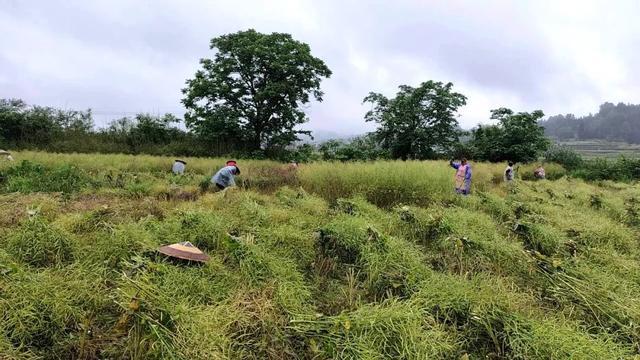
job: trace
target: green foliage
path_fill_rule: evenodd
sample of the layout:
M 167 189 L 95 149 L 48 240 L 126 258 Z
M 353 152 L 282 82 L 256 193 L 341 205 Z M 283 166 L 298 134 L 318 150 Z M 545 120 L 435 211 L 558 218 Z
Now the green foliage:
M 96 357 L 99 347 L 104 346 L 94 336 L 99 337 L 115 318 L 112 302 L 103 296 L 102 287 L 98 284 L 93 282 L 94 278 L 90 272 L 96 269 L 77 268 L 66 272 L 47 270 L 38 273 L 24 272 L 11 275 L 3 288 L 4 292 L 0 296 L 0 329 L 15 350 L 24 356 L 35 355 L 42 359 L 55 359 L 67 357 L 88 358 Z M 4 350 L 1 354 L 4 359 Z
M 334 140 L 330 140 L 323 143 L 318 148 L 323 160 L 354 161 L 361 161 L 374 160 L 388 158 L 387 151 L 382 148 L 376 139 L 375 133 L 370 133 L 366 135 L 354 138 L 348 141 Z
M 547 149 L 549 142 L 545 137 L 543 128 L 538 125 L 537 121 L 545 115 L 539 110 L 529 113 L 524 112 L 516 113 L 509 109 L 501 108 L 492 110 L 491 120 L 498 120 L 498 125 L 480 126 L 472 131 L 472 137 L 470 144 L 474 149 L 474 158 L 481 160 L 496 162 L 508 160 L 521 163 L 536 160 L 541 153 Z
M 293 327 L 296 332 L 309 339 L 309 343 L 312 353 L 323 358 L 356 359 L 382 359 L 386 358 L 405 359 L 421 359 L 444 358 L 455 352 L 456 346 L 455 341 L 436 323 L 432 317 L 421 309 L 405 302 L 393 301 L 389 301 L 379 304 L 365 305 L 354 311 L 330 317 L 325 316 L 314 319 L 301 319 L 294 322 Z
M 48 146 L 54 139 L 59 139 L 62 135 L 79 136 L 86 135 L 93 127 L 91 111 L 60 110 L 49 107 L 34 106 L 30 108 L 24 101 L 17 99 L 0 99 L 0 144 L 14 146 L 19 145 L 27 147 Z
M 190 144 L 193 155 L 204 150 L 200 144 L 195 144 L 195 139 L 191 135 L 172 125 L 181 121 L 171 114 L 166 114 L 162 116 L 153 116 L 149 114 L 139 113 L 132 119 L 126 117 L 112 121 L 107 128 L 100 130 L 95 135 L 97 139 L 109 143 L 120 146 L 122 152 L 137 154 L 140 153 L 160 153 L 164 150 L 174 149 L 182 143 Z M 177 154 L 189 154 L 189 150 L 185 148 L 176 148 L 181 151 L 173 151 Z
M 201 59 L 202 70 L 197 71 L 193 79 L 188 79 L 183 103 L 188 110 L 185 119 L 186 125 L 205 139 L 230 139 L 246 145 L 246 150 L 252 152 L 264 150 L 269 151 L 287 146 L 298 139 L 297 135 L 309 132 L 297 130 L 297 126 L 308 121 L 300 106 L 309 103 L 312 97 L 321 102 L 323 93 L 320 89 L 321 80 L 330 76 L 331 72 L 322 60 L 312 56 L 309 46 L 293 39 L 289 34 L 279 33 L 263 34 L 251 29 L 211 39 L 211 49 L 217 50 L 214 59 Z
M 391 208 L 399 204 L 412 204 L 427 205 L 436 201 L 451 201 L 456 198 L 453 189 L 453 178 L 454 174 L 447 163 L 432 161 L 409 161 L 405 162 L 391 161 L 379 161 L 372 163 L 359 163 L 339 164 L 327 162 L 306 165 L 298 171 L 298 178 L 300 183 L 306 190 L 320 195 L 326 199 L 333 201 L 341 197 L 350 197 L 359 194 L 365 197 L 369 202 L 384 208 Z M 474 164 L 474 174 L 472 185 L 474 189 L 481 190 L 489 185 L 494 172 L 499 172 L 496 165 Z
M 226 154 L 234 150 L 234 144 L 227 141 L 204 141 L 193 134 L 171 125 L 181 121 L 171 114 L 157 116 L 141 113 L 132 118 L 127 117 L 114 120 L 104 129 L 95 129 L 91 111 L 64 110 L 38 106 L 28 106 L 24 101 L 16 99 L 0 99 L 0 148 L 39 149 L 55 152 L 110 153 L 185 155 L 191 156 L 202 155 L 219 155 Z
M 13 234 L 7 241 L 7 251 L 21 261 L 32 266 L 39 267 L 62 265 L 71 261 L 74 259 L 74 241 L 64 232 L 38 218 L 34 218 L 25 222 L 19 231 Z
M 544 157 L 545 161 L 559 164 L 568 170 L 574 170 L 578 168 L 583 164 L 583 160 L 581 156 L 576 152 L 569 148 L 565 146 L 559 145 L 555 145 L 550 148 L 544 153 Z
M 90 178 L 80 169 L 72 165 L 61 165 L 51 168 L 25 160 L 19 164 L 6 170 L 0 177 L 5 179 L 0 184 L 0 188 L 7 192 L 20 192 L 24 193 L 39 192 L 56 192 L 71 193 L 76 192 L 90 184 Z
M 196 192 L 198 181 L 226 159 L 187 159 L 194 174 L 178 178 L 166 174 L 173 159 L 146 156 L 16 153 L 53 169 L 72 162 L 88 176 L 95 189 L 63 197 L 52 192 L 0 194 L 0 224 L 0 359 L 218 359 L 373 358 L 634 359 L 640 343 L 640 306 L 636 300 L 640 289 L 638 234 L 638 184 L 603 182 L 592 184 L 568 176 L 555 181 L 519 181 L 508 187 L 492 180 L 504 165 L 474 163 L 474 194 L 464 198 L 452 192 L 453 173 L 444 161 L 395 161 L 303 164 L 295 172 L 295 183 L 278 162 L 243 160 L 243 188 L 186 197 L 170 195 L 175 191 Z M 190 240 L 211 257 L 205 265 L 174 260 L 154 251 L 161 245 Z M 130 193 L 136 183 L 146 191 Z
M 448 152 L 458 139 L 457 121 L 455 117 L 458 108 L 466 104 L 466 97 L 459 93 L 453 92 L 453 84 L 431 81 L 421 83 L 417 88 L 405 85 L 401 85 L 395 97 L 390 99 L 379 93 L 372 92 L 364 98 L 363 102 L 372 104 L 373 108 L 365 116 L 365 120 L 378 123 L 379 127 L 376 131 L 376 136 L 381 142 L 382 148 L 388 151 L 393 159 L 432 159 Z
M 630 181 L 640 179 L 640 159 L 627 158 L 623 157 L 619 157 L 617 160 L 599 159 L 591 159 L 583 161 L 582 166 L 572 172 L 572 175 L 576 177 L 591 181 L 601 180 Z

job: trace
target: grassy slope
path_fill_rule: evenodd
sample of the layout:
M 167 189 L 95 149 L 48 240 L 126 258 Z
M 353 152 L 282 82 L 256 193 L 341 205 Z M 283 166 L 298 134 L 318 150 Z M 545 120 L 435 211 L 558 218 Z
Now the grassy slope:
M 451 193 L 453 171 L 441 162 L 384 162 L 368 164 L 305 164 L 296 175 L 271 162 L 241 161 L 244 189 L 203 194 L 198 187 L 223 160 L 187 159 L 189 175 L 179 178 L 167 174 L 171 158 L 23 153 L 16 156 L 47 165 L 43 168 L 25 167 L 0 184 L 0 359 L 96 358 L 133 359 L 300 358 L 520 358 L 631 359 L 640 352 L 640 271 L 638 185 L 609 183 L 589 184 L 574 180 L 519 182 L 511 189 L 499 183 L 502 165 L 474 164 L 474 195 L 464 198 Z M 167 261 L 153 252 L 159 245 L 190 240 L 213 258 L 204 266 L 188 266 Z

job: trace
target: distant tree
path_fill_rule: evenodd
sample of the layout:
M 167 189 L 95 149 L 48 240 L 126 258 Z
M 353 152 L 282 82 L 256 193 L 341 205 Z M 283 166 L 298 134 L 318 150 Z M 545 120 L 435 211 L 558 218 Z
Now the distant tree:
M 197 71 L 194 78 L 187 80 L 187 86 L 183 91 L 184 97 L 182 101 L 187 109 L 185 120 L 187 127 L 206 139 L 233 139 L 244 144 L 249 151 L 259 152 L 272 147 L 283 147 L 299 139 L 297 134 L 308 134 L 308 131 L 297 130 L 297 126 L 308 120 L 301 107 L 313 98 L 321 102 L 323 93 L 320 89 L 321 79 L 330 77 L 331 72 L 323 61 L 311 55 L 310 47 L 306 44 L 295 40 L 288 34 L 281 33 L 263 34 L 251 29 L 218 37 L 211 40 L 210 48 L 217 50 L 213 59 L 201 59 L 202 69 Z
M 621 103 L 615 104 L 608 102 L 604 102 L 600 107 L 597 113 L 588 115 L 583 117 L 576 117 L 572 114 L 551 116 L 547 120 L 539 122 L 545 129 L 545 133 L 549 136 L 561 140 L 586 140 L 597 139 L 613 141 L 622 141 L 630 143 L 640 143 L 640 105 L 627 104 Z
M 388 151 L 392 158 L 409 159 L 425 159 L 434 158 L 449 151 L 457 142 L 459 133 L 455 115 L 459 107 L 466 105 L 466 96 L 452 91 L 453 84 L 431 81 L 426 81 L 415 88 L 405 85 L 400 86 L 399 91 L 394 98 L 388 98 L 381 94 L 372 92 L 362 101 L 370 103 L 374 106 L 365 116 L 365 120 L 375 122 L 380 125 L 376 131 L 376 136 L 381 142 L 381 146 Z
M 0 143 L 3 146 L 8 146 L 12 145 L 22 137 L 22 128 L 27 111 L 27 105 L 24 101 L 17 99 L 0 99 Z
M 60 110 L 51 107 L 35 106 L 28 106 L 24 101 L 17 99 L 0 99 L 0 139 L 8 145 L 22 147 L 45 147 L 53 141 L 66 137 L 85 135 L 93 130 L 93 123 L 91 111 Z
M 205 145 L 192 134 L 183 130 L 175 125 L 181 121 L 172 114 L 157 116 L 141 113 L 132 118 L 123 118 L 112 121 L 107 128 L 95 129 L 91 110 L 82 111 L 61 109 L 49 107 L 27 105 L 24 101 L 16 99 L 0 99 L 0 148 L 21 149 L 39 149 L 56 152 L 146 153 L 151 154 L 195 156 L 227 154 L 229 151 L 224 144 Z
M 185 140 L 186 134 L 183 130 L 181 130 L 172 125 L 181 121 L 173 115 L 168 113 L 162 116 L 155 116 L 145 113 L 141 113 L 136 115 L 133 119 L 126 117 L 112 121 L 107 128 L 100 133 L 112 142 L 119 143 L 127 147 L 127 152 L 138 153 L 142 152 L 143 150 L 168 144 L 173 141 Z
M 470 144 L 474 150 L 475 159 L 494 161 L 512 160 L 518 162 L 528 162 L 536 160 L 540 154 L 546 150 L 550 144 L 544 133 L 544 129 L 537 123 L 544 115 L 543 111 L 537 110 L 530 113 L 524 112 L 515 113 L 511 110 L 506 108 L 491 110 L 491 119 L 499 121 L 498 125 L 480 126 L 472 131 L 472 137 Z
M 153 116 L 149 114 L 137 114 L 134 122 L 135 124 L 131 130 L 132 143 L 154 144 L 152 143 L 163 144 L 170 142 L 177 129 L 171 125 L 180 121 L 173 115 L 168 113 L 163 116 Z
M 363 161 L 380 159 L 389 157 L 387 153 L 380 145 L 374 133 L 368 134 L 356 137 L 350 140 L 339 140 L 335 139 L 329 140 L 321 144 L 318 149 L 324 160 L 355 161 Z
M 91 109 L 85 111 L 69 110 L 56 110 L 55 115 L 56 121 L 65 133 L 79 136 L 92 132 L 94 128 L 94 124 Z

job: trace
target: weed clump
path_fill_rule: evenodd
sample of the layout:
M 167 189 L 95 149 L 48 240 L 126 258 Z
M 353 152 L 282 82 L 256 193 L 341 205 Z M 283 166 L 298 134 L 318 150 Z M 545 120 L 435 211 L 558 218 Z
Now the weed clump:
M 629 197 L 625 202 L 625 216 L 627 224 L 631 226 L 636 226 L 636 227 L 640 226 L 640 201 L 635 197 Z
M 94 232 L 100 230 L 106 230 L 112 227 L 111 221 L 115 212 L 106 205 L 101 208 L 90 212 L 84 215 L 71 225 L 71 231 L 78 234 Z
M 444 215 L 442 211 L 430 211 L 418 208 L 414 208 L 405 206 L 395 208 L 401 222 L 400 226 L 400 231 L 405 237 L 413 240 L 417 243 L 423 245 L 431 245 L 439 238 L 447 235 L 451 233 L 452 229 L 451 223 Z
M 601 209 L 603 205 L 602 197 L 601 194 L 591 194 L 590 199 L 590 206 L 595 209 Z
M 45 222 L 39 218 L 35 217 L 26 221 L 21 228 L 10 236 L 7 243 L 7 251 L 16 258 L 25 263 L 35 267 L 46 267 L 60 265 L 71 262 L 74 258 L 74 248 L 75 244 L 68 234 L 52 225 Z
M 550 226 L 544 224 L 540 224 L 525 221 L 521 222 L 517 222 L 512 230 L 522 238 L 525 249 L 538 252 L 539 253 L 546 256 L 553 256 L 561 249 L 564 243 L 566 243 L 565 234 Z
M 54 167 L 48 167 L 25 160 L 18 165 L 7 170 L 4 175 L 6 179 L 3 184 L 4 192 L 19 192 L 23 193 L 42 192 L 54 192 L 73 193 L 78 191 L 89 185 L 91 181 L 90 177 L 77 167 L 67 164 Z
M 216 251 L 224 248 L 228 238 L 229 225 L 225 223 L 223 219 L 218 216 L 198 211 L 180 211 L 177 215 L 163 221 L 159 221 L 153 220 L 146 223 L 145 226 L 150 232 L 156 236 L 161 244 L 167 244 L 188 241 L 197 247 L 204 251 Z
M 354 311 L 332 316 L 322 316 L 314 318 L 301 318 L 292 320 L 291 328 L 306 339 L 309 356 L 324 358 L 341 358 L 420 359 L 443 358 L 457 351 L 456 341 L 443 330 L 427 312 L 411 303 L 391 300 L 378 304 L 365 305 Z
M 111 302 L 105 295 L 101 286 L 97 283 L 95 277 L 88 273 L 93 269 L 83 268 L 62 271 L 50 269 L 37 273 L 22 272 L 11 275 L 0 299 L 0 330 L 14 349 L 21 352 L 32 352 L 40 358 L 50 359 L 65 358 L 95 358 L 99 347 L 104 346 L 108 339 L 100 339 L 108 329 L 117 312 Z

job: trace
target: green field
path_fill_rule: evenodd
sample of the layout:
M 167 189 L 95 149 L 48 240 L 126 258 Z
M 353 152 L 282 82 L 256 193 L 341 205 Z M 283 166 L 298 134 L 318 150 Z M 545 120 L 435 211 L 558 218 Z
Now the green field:
M 611 142 L 603 140 L 585 140 L 581 141 L 573 141 L 561 142 L 560 144 L 567 146 L 580 154 L 586 158 L 595 158 L 599 157 L 612 158 L 616 158 L 622 155 L 623 156 L 635 158 L 640 157 L 640 144 L 630 144 L 622 142 Z
M 517 180 L 511 187 L 501 183 L 503 164 L 474 164 L 472 195 L 464 198 L 453 193 L 453 170 L 444 162 L 312 163 L 290 172 L 284 165 L 268 161 L 240 160 L 239 188 L 216 193 L 204 188 L 214 170 L 224 164 L 224 159 L 187 159 L 187 175 L 178 178 L 169 173 L 173 158 L 115 155 L 62 155 L 26 152 L 15 154 L 16 163 L 0 162 L 0 359 L 532 359 L 640 359 L 640 185 L 609 182 L 589 183 L 564 177 L 562 168 L 549 165 L 546 173 L 553 179 L 536 182 Z M 205 265 L 172 262 L 155 251 L 160 245 L 189 240 L 212 257 Z

